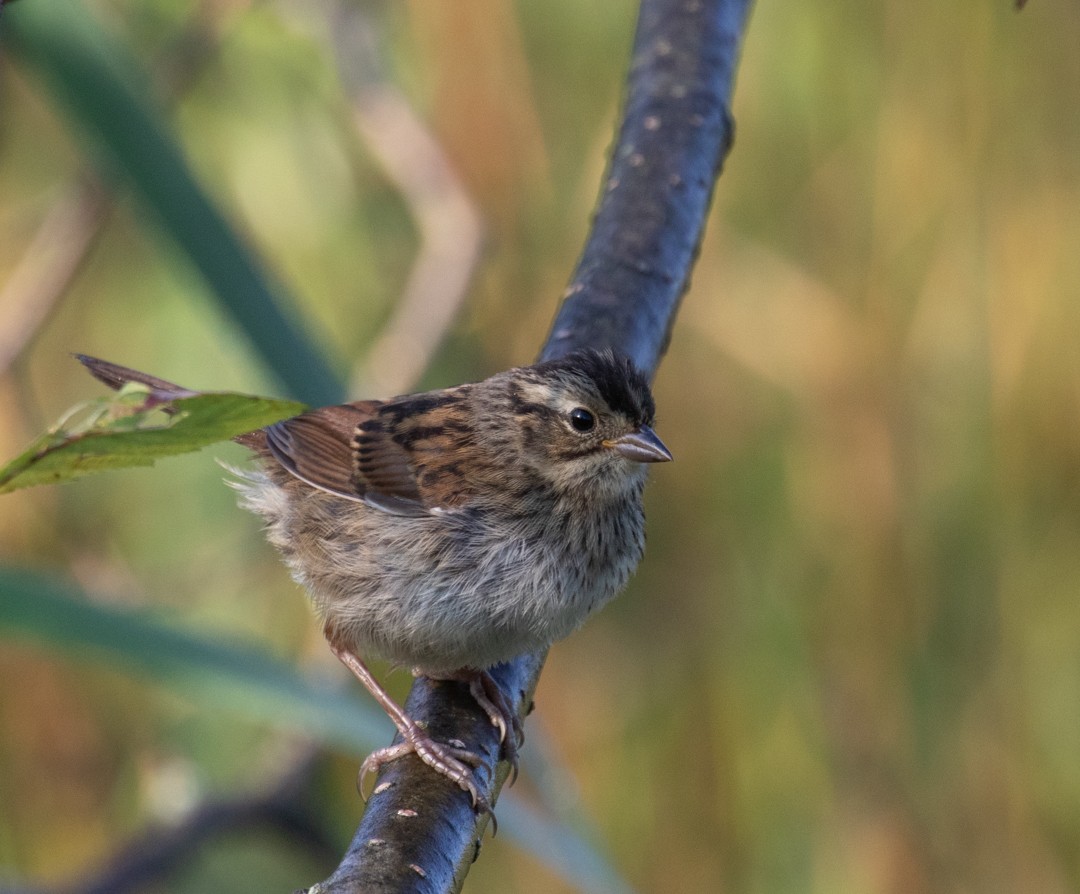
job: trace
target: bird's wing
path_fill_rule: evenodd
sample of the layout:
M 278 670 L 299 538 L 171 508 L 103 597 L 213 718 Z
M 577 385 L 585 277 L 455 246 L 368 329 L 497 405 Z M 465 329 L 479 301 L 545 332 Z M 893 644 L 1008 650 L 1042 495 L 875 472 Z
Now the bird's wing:
M 421 474 L 429 462 L 441 466 L 446 460 L 423 439 L 416 437 L 418 425 L 410 424 L 412 406 L 419 398 L 414 396 L 387 403 L 371 401 L 319 408 L 265 428 L 266 448 L 279 463 L 294 476 L 312 486 L 346 498 L 360 501 L 374 508 L 396 515 L 420 516 L 453 508 L 460 501 L 461 493 L 444 493 L 437 476 Z

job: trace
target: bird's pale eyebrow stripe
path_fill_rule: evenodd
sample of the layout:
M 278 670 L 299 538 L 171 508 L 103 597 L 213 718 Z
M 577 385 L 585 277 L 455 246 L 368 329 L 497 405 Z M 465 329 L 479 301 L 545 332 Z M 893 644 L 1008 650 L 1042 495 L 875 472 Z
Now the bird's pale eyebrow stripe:
M 528 400 L 522 395 L 520 387 L 513 385 L 510 390 L 511 407 L 515 415 L 528 415 L 547 416 L 558 415 L 558 412 L 549 406 L 535 401 Z

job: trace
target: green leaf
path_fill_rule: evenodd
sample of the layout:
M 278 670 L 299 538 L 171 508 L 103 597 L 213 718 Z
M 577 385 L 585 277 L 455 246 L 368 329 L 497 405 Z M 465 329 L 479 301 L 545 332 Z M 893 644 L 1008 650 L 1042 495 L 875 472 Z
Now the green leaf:
M 0 494 L 40 484 L 51 484 L 80 477 L 92 472 L 153 464 L 159 458 L 193 451 L 263 427 L 305 411 L 305 405 L 294 402 L 225 392 L 208 393 L 161 402 L 144 385 L 129 384 L 116 395 L 88 402 L 71 410 L 64 419 L 38 439 L 0 471 Z
M 31 571 L 0 568 L 0 633 L 34 641 L 79 657 L 94 657 L 210 705 L 241 711 L 248 717 L 299 728 L 314 738 L 361 754 L 388 740 L 391 728 L 385 714 L 350 690 L 311 680 L 264 650 L 250 644 L 220 641 L 172 626 L 146 612 L 126 610 L 90 601 L 78 588 Z

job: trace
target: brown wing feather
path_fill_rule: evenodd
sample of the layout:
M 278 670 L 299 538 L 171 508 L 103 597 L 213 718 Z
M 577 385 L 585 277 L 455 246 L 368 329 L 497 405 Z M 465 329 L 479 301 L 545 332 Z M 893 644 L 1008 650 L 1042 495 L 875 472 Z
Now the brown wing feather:
M 408 452 L 375 422 L 360 425 L 353 443 L 354 472 L 357 478 L 367 489 L 409 500 L 421 505 L 424 501 L 420 492 L 413 463 Z
M 275 424 L 266 429 L 266 447 L 276 460 L 294 476 L 317 488 L 348 498 L 364 502 L 374 507 L 394 514 L 421 515 L 428 511 L 418 490 L 413 470 L 406 451 L 398 445 L 372 421 L 381 404 L 375 400 L 321 408 Z
M 357 463 L 360 474 L 367 480 L 419 501 L 432 512 L 462 509 L 471 504 L 488 484 L 491 459 L 488 450 L 481 448 L 474 408 L 469 398 L 475 386 L 467 384 L 443 390 L 399 397 L 383 403 L 373 420 L 363 425 L 357 443 Z
M 282 466 L 296 477 L 316 487 L 356 499 L 361 498 L 352 481 L 349 431 L 340 431 L 331 416 L 325 409 L 313 411 L 275 424 L 266 429 L 266 446 Z

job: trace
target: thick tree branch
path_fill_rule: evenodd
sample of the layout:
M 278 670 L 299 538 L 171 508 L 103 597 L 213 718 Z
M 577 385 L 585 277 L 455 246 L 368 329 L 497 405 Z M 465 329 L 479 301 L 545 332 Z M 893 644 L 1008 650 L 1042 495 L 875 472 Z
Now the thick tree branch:
M 642 0 L 623 118 L 590 236 L 540 357 L 551 358 L 584 346 L 615 346 L 632 356 L 642 369 L 653 374 L 665 347 L 701 239 L 714 184 L 731 143 L 732 121 L 728 109 L 749 0 Z M 489 817 L 475 815 L 463 790 L 411 757 L 385 765 L 348 852 L 332 877 L 308 890 L 310 894 L 351 894 L 381 892 L 446 892 L 459 890 L 478 849 Z M 461 684 L 435 682 L 420 678 L 405 705 L 412 717 L 426 721 L 437 740 L 457 739 L 488 760 L 476 775 L 492 803 L 509 771 L 505 763 L 491 771 L 498 749 L 497 735 Z M 528 712 L 545 655 L 534 653 L 496 669 L 496 676 L 523 716 Z
M 667 344 L 680 300 L 689 283 L 692 265 L 699 247 L 714 186 L 733 138 L 733 122 L 728 108 L 749 0 L 643 0 L 630 70 L 624 115 L 588 240 L 540 357 L 547 360 L 581 347 L 611 345 L 630 355 L 641 369 L 653 373 Z

